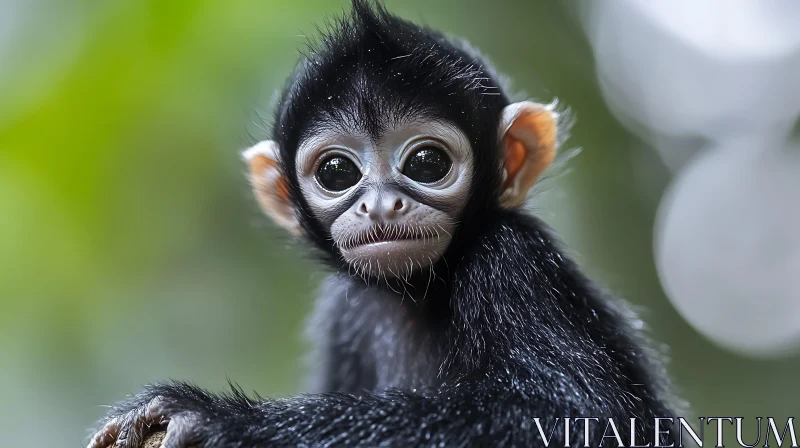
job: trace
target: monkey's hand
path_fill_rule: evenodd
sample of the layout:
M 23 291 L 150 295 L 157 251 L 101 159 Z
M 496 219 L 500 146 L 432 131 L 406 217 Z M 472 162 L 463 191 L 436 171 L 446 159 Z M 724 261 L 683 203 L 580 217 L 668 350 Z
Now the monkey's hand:
M 99 423 L 99 429 L 92 437 L 87 448 L 140 448 L 144 440 L 149 434 L 166 428 L 166 435 L 161 444 L 162 448 L 206 447 L 218 425 L 230 418 L 230 407 L 225 405 L 226 400 L 240 402 L 247 399 L 235 389 L 232 395 L 225 397 L 214 396 L 194 386 L 184 383 L 175 382 L 147 386 L 144 391 L 114 406 Z M 236 406 L 238 416 L 250 406 Z

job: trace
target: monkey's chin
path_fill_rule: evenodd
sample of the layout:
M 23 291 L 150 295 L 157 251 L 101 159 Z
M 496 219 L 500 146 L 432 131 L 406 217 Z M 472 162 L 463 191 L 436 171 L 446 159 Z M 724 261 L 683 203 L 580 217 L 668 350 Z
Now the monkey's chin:
M 363 277 L 382 278 L 404 278 L 409 276 L 414 272 L 431 266 L 441 257 L 449 243 L 449 239 L 442 238 L 437 240 L 425 239 L 407 239 L 383 241 L 360 245 L 342 251 L 343 258 L 352 266 L 355 273 Z

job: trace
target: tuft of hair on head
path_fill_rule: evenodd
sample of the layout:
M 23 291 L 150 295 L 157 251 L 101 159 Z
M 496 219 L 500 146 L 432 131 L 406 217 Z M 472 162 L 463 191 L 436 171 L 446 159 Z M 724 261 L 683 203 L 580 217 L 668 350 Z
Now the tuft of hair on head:
M 275 138 L 284 137 L 292 143 L 310 129 L 295 129 L 297 124 L 314 121 L 315 125 L 356 127 L 369 134 L 376 134 L 393 122 L 424 114 L 432 118 L 459 118 L 462 122 L 457 124 L 468 129 L 482 124 L 474 111 L 486 111 L 497 115 L 508 102 L 499 80 L 487 61 L 466 45 L 456 40 L 450 40 L 438 31 L 414 24 L 388 12 L 383 5 L 364 0 L 354 0 L 350 12 L 330 19 L 317 40 L 309 42 L 303 57 L 287 87 L 276 117 Z

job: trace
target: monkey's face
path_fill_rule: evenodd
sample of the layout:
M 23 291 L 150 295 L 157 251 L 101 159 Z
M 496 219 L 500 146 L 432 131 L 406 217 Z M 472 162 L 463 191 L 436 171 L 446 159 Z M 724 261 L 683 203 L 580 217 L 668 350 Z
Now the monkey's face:
M 344 260 L 359 274 L 376 278 L 407 277 L 414 271 L 433 265 L 446 251 L 454 233 L 469 192 L 473 172 L 471 148 L 468 139 L 458 127 L 448 122 L 419 120 L 397 124 L 385 130 L 377 139 L 365 134 L 338 128 L 322 131 L 302 142 L 296 156 L 296 170 L 300 189 L 315 217 L 329 233 Z
M 481 158 L 462 128 L 445 119 L 431 119 L 421 115 L 408 119 L 393 119 L 378 132 L 366 132 L 363 127 L 331 120 L 319 120 L 307 137 L 283 150 L 276 140 L 265 140 L 246 150 L 243 155 L 248 162 L 254 193 L 263 209 L 279 224 L 295 234 L 305 233 L 320 247 L 343 259 L 349 268 L 365 278 L 398 278 L 406 280 L 412 273 L 433 265 L 446 253 L 465 216 L 467 203 L 472 201 L 472 213 L 495 207 L 512 208 L 520 205 L 540 174 L 550 163 L 555 155 L 556 135 L 556 115 L 550 106 L 524 101 L 504 107 L 497 124 L 486 123 L 499 128 L 497 147 L 482 148 L 499 157 Z M 501 189 L 485 181 L 498 171 L 503 175 Z M 482 202 L 474 204 L 478 196 Z

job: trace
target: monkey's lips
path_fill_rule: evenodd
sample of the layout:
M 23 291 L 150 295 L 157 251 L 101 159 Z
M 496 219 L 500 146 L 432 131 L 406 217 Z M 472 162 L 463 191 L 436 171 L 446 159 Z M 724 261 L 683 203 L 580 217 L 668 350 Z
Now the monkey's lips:
M 450 237 L 447 232 L 427 227 L 375 227 L 356 233 L 345 239 L 340 246 L 342 254 L 346 261 L 354 266 L 356 270 L 372 276 L 402 277 L 408 275 L 414 270 L 429 266 L 439 259 L 449 244 Z
M 359 256 L 367 256 L 377 258 L 384 257 L 393 258 L 401 255 L 405 257 L 420 253 L 426 250 L 431 251 L 432 241 L 423 239 L 399 239 L 395 240 L 384 240 L 358 245 L 346 250 L 349 254 L 356 254 Z
M 432 230 L 420 227 L 410 227 L 392 226 L 382 227 L 376 226 L 354 234 L 341 243 L 342 250 L 348 250 L 360 247 L 369 246 L 379 246 L 404 241 L 423 241 L 427 239 L 432 239 L 436 234 Z

